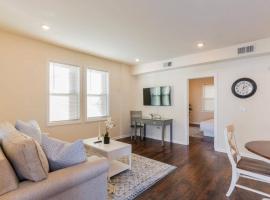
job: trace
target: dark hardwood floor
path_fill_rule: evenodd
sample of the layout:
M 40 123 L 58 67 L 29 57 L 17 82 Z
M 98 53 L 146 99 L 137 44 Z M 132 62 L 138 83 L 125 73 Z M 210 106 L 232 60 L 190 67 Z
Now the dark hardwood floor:
M 190 145 L 186 146 L 182 145 L 165 143 L 165 147 L 161 147 L 160 141 L 150 139 L 146 139 L 146 141 L 131 141 L 130 138 L 126 138 L 119 140 L 121 141 L 132 144 L 133 153 L 135 153 L 150 158 L 176 166 L 176 170 L 150 188 L 138 197 L 137 200 L 228 200 L 254 200 L 261 199 L 264 197 L 241 189 L 236 189 L 229 199 L 225 195 L 229 187 L 231 176 L 231 167 L 226 154 L 213 151 L 213 140 L 208 138 L 190 138 Z M 270 187 L 266 184 L 258 184 L 257 182 L 244 180 L 239 180 L 248 186 L 252 186 L 270 193 Z

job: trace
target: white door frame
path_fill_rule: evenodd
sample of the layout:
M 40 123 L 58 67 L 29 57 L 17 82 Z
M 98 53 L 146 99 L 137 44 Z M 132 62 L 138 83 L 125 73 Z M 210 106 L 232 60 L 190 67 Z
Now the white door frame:
M 193 79 L 205 78 L 209 77 L 213 77 L 214 79 L 215 96 L 214 105 L 215 108 L 214 113 L 214 149 L 217 150 L 218 148 L 217 149 L 218 133 L 217 135 L 218 127 L 218 74 L 216 73 L 203 73 L 193 76 L 191 76 L 187 77 L 186 82 L 185 101 L 186 99 L 185 106 L 185 144 L 188 145 L 189 145 L 189 81 Z

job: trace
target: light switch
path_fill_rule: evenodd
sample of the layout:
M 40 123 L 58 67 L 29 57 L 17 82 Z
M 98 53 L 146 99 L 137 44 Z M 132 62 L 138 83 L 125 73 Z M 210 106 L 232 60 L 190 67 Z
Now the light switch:
M 246 112 L 248 110 L 244 107 L 240 107 L 240 111 L 242 112 Z

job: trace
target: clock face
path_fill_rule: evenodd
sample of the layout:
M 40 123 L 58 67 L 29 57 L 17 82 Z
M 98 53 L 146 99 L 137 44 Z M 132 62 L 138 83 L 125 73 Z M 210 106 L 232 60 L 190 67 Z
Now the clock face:
M 255 82 L 251 79 L 247 78 L 241 78 L 234 82 L 234 84 L 232 86 L 232 91 L 234 95 L 240 98 L 246 98 L 251 97 L 254 93 L 255 95 L 256 89 L 257 91 L 257 86 Z

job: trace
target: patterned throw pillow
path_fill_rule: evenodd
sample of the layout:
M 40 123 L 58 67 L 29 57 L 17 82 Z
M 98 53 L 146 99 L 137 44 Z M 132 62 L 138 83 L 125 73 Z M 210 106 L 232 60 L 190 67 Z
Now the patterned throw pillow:
M 38 124 L 35 120 L 32 120 L 28 122 L 20 121 L 22 120 L 17 120 L 15 126 L 16 129 L 25 134 L 31 137 L 37 141 L 37 142 L 41 143 L 41 132 L 40 128 Z
M 70 143 L 66 142 L 53 138 L 46 136 L 48 135 L 42 134 L 42 147 L 46 155 L 49 162 L 50 170 L 53 171 L 68 167 L 77 164 L 84 162 L 87 158 L 84 146 L 82 140 L 75 141 L 74 143 Z

